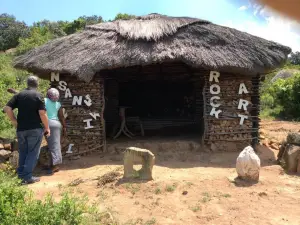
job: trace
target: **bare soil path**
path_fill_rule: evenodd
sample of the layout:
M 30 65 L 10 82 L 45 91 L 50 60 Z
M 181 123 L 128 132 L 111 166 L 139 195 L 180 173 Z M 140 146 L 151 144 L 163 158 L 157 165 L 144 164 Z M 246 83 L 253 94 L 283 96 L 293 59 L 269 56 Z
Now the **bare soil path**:
M 97 203 L 100 210 L 109 210 L 120 224 L 141 224 L 145 225 L 156 224 L 199 224 L 203 225 L 207 224 L 262 225 L 300 225 L 300 177 L 288 175 L 276 164 L 277 152 L 260 145 L 258 152 L 262 162 L 261 174 L 259 183 L 251 185 L 233 181 L 236 176 L 235 167 L 235 160 L 239 153 L 208 153 L 187 151 L 183 160 L 182 153 L 169 151 L 159 153 L 154 171 L 154 180 L 149 182 L 124 182 L 118 180 L 100 187 L 97 186 L 98 181 L 93 179 L 112 171 L 119 171 L 122 175 L 122 154 L 112 153 L 102 157 L 95 155 L 88 156 L 72 161 L 65 161 L 61 171 L 53 176 L 43 176 L 40 183 L 29 186 L 35 193 L 38 198 L 45 196 L 48 192 L 52 192 L 57 197 L 74 180 L 79 178 L 90 179 L 73 187 L 77 194 L 87 194 L 90 200 Z M 263 127 L 273 138 L 283 138 L 286 132 L 300 130 L 300 124 L 292 123 L 263 121 Z

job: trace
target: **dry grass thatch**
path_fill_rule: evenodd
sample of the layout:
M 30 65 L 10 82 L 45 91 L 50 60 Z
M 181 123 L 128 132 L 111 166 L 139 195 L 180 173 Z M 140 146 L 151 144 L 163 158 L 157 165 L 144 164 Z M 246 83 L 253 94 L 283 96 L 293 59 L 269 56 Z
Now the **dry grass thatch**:
M 53 71 L 75 75 L 80 79 L 88 82 L 92 79 L 95 73 L 101 70 L 138 65 L 144 65 L 166 61 L 182 61 L 193 67 L 203 67 L 207 69 L 251 75 L 268 72 L 284 62 L 291 49 L 285 46 L 230 28 L 221 26 L 199 19 L 184 17 L 170 17 L 157 14 L 150 15 L 128 20 L 122 20 L 89 26 L 82 32 L 56 39 L 17 58 L 14 66 L 42 75 L 48 74 Z

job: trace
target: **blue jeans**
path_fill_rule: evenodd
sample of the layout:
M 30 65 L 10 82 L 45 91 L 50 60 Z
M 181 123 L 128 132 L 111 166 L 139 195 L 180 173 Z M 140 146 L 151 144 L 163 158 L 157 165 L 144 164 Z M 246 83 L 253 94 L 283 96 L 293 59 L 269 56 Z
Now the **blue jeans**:
M 28 180 L 32 177 L 32 173 L 37 163 L 39 156 L 40 152 L 40 148 L 43 137 L 43 131 L 42 127 L 37 129 L 28 130 L 22 131 L 18 131 L 17 134 L 19 150 L 19 165 L 17 170 L 18 176 L 20 179 L 24 180 Z

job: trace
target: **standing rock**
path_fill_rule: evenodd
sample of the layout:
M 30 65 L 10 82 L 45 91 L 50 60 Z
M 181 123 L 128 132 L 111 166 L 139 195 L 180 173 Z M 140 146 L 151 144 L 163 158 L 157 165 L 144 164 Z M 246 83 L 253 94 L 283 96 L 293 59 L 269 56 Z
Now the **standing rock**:
M 8 160 L 11 154 L 11 152 L 6 150 L 0 150 L 0 159 L 5 160 L 5 161 Z
M 0 150 L 5 148 L 4 147 L 4 146 L 1 142 L 0 144 Z
M 9 159 L 9 163 L 10 163 L 12 167 L 16 169 L 18 167 L 19 155 L 18 151 L 14 151 L 13 153 L 12 151 L 11 157 Z
M 289 144 L 300 145 L 300 134 L 298 133 L 289 133 L 287 137 L 287 141 Z
M 245 148 L 244 149 L 239 155 L 236 161 L 236 170 L 239 178 L 246 180 L 253 181 L 258 181 L 259 179 L 260 165 L 260 160 L 258 156 L 256 154 L 251 146 L 249 146 Z
M 286 147 L 284 152 L 283 155 L 284 166 L 285 168 L 288 172 L 293 173 L 297 172 L 298 160 L 298 159 L 300 152 L 300 146 L 292 145 L 293 144 L 288 144 Z
M 144 149 L 133 147 L 127 147 L 124 156 L 124 178 L 138 178 L 146 180 L 151 180 L 153 179 L 152 174 L 152 170 L 154 165 L 155 157 L 153 153 L 151 151 Z M 133 166 L 136 161 L 137 161 L 141 162 L 142 166 L 142 167 L 139 171 L 135 171 L 133 167 Z

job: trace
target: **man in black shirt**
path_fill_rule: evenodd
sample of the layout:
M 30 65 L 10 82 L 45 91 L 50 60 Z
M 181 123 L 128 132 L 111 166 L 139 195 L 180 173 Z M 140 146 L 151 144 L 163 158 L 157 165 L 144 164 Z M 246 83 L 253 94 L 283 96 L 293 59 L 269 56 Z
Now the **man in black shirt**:
M 7 104 L 4 109 L 4 110 L 10 119 L 12 123 L 17 129 L 17 134 L 19 149 L 19 164 L 17 172 L 19 177 L 24 184 L 28 184 L 37 182 L 41 179 L 32 176 L 33 169 L 35 168 L 37 161 L 39 157 L 40 147 L 44 133 L 48 136 L 50 135 L 50 131 L 44 102 L 42 97 L 40 93 L 36 90 L 38 86 L 38 78 L 34 76 L 29 76 L 27 80 L 27 88 L 13 96 L 11 100 Z M 13 111 L 16 107 L 18 110 L 18 115 L 16 120 Z

